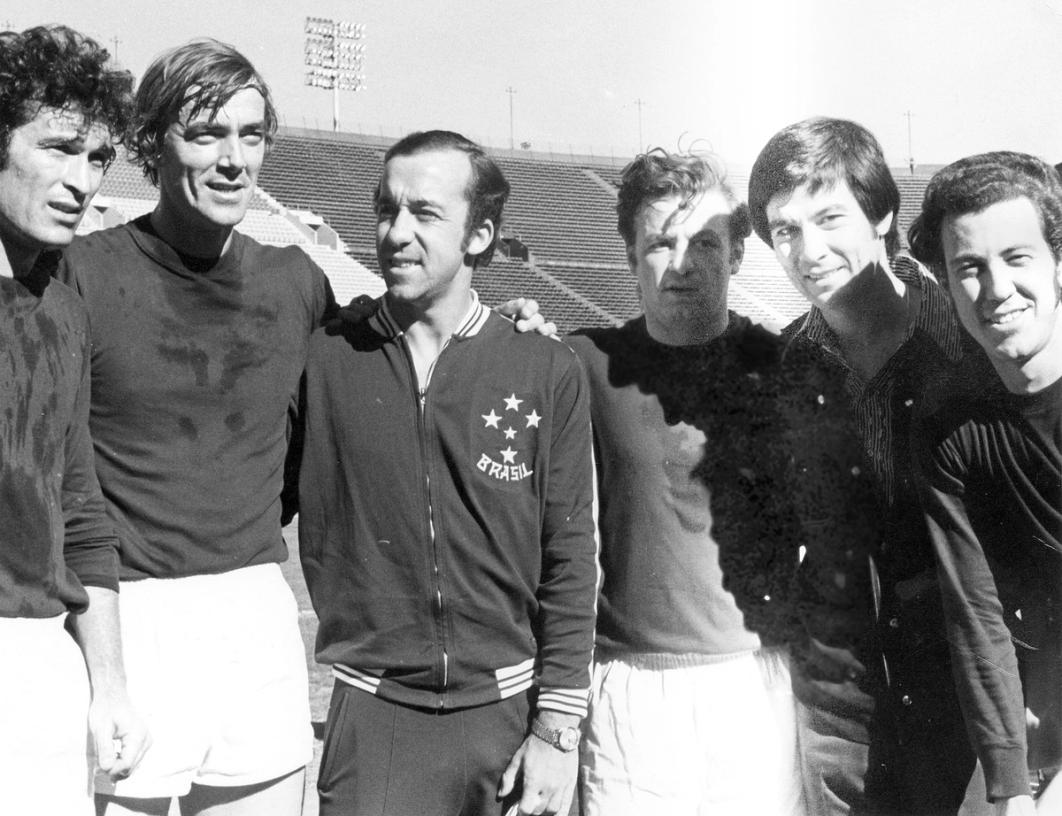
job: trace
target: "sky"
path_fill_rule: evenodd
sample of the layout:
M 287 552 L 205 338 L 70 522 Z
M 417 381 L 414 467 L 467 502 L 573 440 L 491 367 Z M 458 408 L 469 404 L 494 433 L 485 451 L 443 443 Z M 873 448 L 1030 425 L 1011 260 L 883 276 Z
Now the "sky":
M 40 23 L 64 22 L 96 38 L 138 77 L 159 51 L 200 35 L 231 42 L 254 62 L 271 86 L 283 125 L 332 129 L 332 92 L 303 85 L 304 22 L 307 15 L 365 24 L 364 91 L 340 93 L 341 129 L 386 136 L 435 127 L 454 129 L 495 148 L 528 142 L 534 150 L 627 158 L 643 146 L 712 148 L 733 166 L 747 168 L 768 138 L 783 126 L 811 115 L 841 116 L 861 122 L 877 135 L 891 165 L 942 164 L 971 153 L 1004 148 L 1031 152 L 1057 164 L 1062 158 L 1062 0 L 660 0 L 654 3 L 632 0 L 361 0 L 181 0 L 164 3 L 123 0 L 0 0 L 0 24 L 17 29 Z

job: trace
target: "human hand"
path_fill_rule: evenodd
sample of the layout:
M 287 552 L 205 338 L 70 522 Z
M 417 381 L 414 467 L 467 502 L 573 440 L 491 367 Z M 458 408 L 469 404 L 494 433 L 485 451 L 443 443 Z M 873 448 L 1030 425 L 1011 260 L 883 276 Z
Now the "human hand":
M 516 816 L 568 814 L 574 792 L 578 770 L 578 751 L 563 752 L 533 735 L 528 735 L 512 758 L 503 775 L 498 796 L 503 799 L 516 789 L 517 781 L 521 781 L 521 795 L 517 808 L 511 812 Z
M 557 328 L 555 323 L 547 321 L 540 313 L 538 303 L 533 299 L 521 297 L 509 300 L 495 308 L 500 314 L 514 320 L 517 331 L 522 333 L 532 331 L 548 337 L 555 337 L 557 333 Z
M 847 649 L 829 646 L 815 638 L 809 637 L 804 647 L 806 669 L 792 672 L 793 689 L 797 697 L 806 703 L 830 710 L 844 710 L 868 719 L 873 713 L 875 706 L 873 697 L 860 688 L 859 683 L 867 671 L 862 663 Z
M 326 327 L 329 332 L 338 331 L 344 326 L 356 326 L 374 314 L 377 309 L 377 301 L 370 296 L 363 294 L 354 298 L 345 306 L 339 307 L 327 322 Z
M 151 741 L 146 725 L 135 710 L 124 692 L 94 694 L 89 710 L 88 722 L 99 768 L 114 781 L 127 777 L 140 761 L 150 745 Z

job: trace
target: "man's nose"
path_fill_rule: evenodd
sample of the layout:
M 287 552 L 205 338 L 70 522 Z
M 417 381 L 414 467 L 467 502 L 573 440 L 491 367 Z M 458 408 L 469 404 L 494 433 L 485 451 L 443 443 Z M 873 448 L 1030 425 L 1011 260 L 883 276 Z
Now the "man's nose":
M 388 217 L 384 223 L 382 232 L 381 239 L 393 245 L 401 246 L 412 240 L 412 231 L 413 215 L 407 211 L 399 209 Z
M 236 173 L 242 172 L 246 165 L 246 160 L 244 152 L 244 146 L 238 134 L 232 134 L 221 140 L 218 166 Z
M 1004 262 L 989 264 L 982 274 L 983 297 L 990 302 L 999 303 L 1008 299 L 1015 290 L 1012 273 Z
M 802 259 L 809 263 L 816 263 L 828 253 L 824 232 L 813 224 L 805 225 L 800 232 L 799 252 Z
M 670 266 L 673 272 L 680 275 L 687 275 L 692 269 L 692 260 L 690 255 L 688 242 L 680 240 L 675 240 L 675 243 L 671 250 Z
M 102 170 L 92 163 L 87 153 L 80 153 L 68 157 L 63 182 L 66 187 L 73 192 L 78 201 L 93 195 L 98 189 L 102 180 Z

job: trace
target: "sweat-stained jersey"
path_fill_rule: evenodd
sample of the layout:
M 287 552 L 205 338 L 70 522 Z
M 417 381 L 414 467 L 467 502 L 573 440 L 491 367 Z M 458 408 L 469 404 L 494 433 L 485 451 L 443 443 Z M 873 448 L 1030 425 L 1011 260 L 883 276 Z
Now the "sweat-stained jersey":
M 83 585 L 117 589 L 115 540 L 95 475 L 87 422 L 89 403 L 88 336 L 84 307 L 69 289 L 49 276 L 56 257 L 49 253 L 42 256 L 28 278 L 0 277 L 0 617 L 44 618 L 86 609 L 89 600 Z
M 324 273 L 297 247 L 268 247 L 234 231 L 230 250 L 209 269 L 194 268 L 154 233 L 146 216 L 127 224 L 80 238 L 68 249 L 57 274 L 80 293 L 88 309 L 93 334 L 91 426 L 99 478 L 120 542 L 122 580 L 209 574 L 286 559 L 280 523 L 284 465 L 289 429 L 310 336 L 333 302 Z

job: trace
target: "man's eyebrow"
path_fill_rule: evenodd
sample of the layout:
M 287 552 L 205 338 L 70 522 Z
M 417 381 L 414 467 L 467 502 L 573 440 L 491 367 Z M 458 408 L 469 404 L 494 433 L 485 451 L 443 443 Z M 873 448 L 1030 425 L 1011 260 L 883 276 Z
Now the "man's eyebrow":
M 219 130 L 226 129 L 224 125 L 220 124 L 216 119 L 197 118 L 182 123 L 178 123 L 185 131 L 190 130 Z
M 952 261 L 965 260 L 979 260 L 983 257 L 978 253 L 971 250 L 964 250 L 952 256 Z M 1003 251 L 1010 251 L 1011 248 L 1009 248 Z
M 85 142 L 86 134 L 71 127 L 68 131 L 50 134 L 42 137 L 38 140 L 38 144 L 45 147 L 58 146 L 76 143 Z
M 784 226 L 790 226 L 796 223 L 794 219 L 784 217 L 779 215 L 768 220 L 768 228 L 771 229 Z

